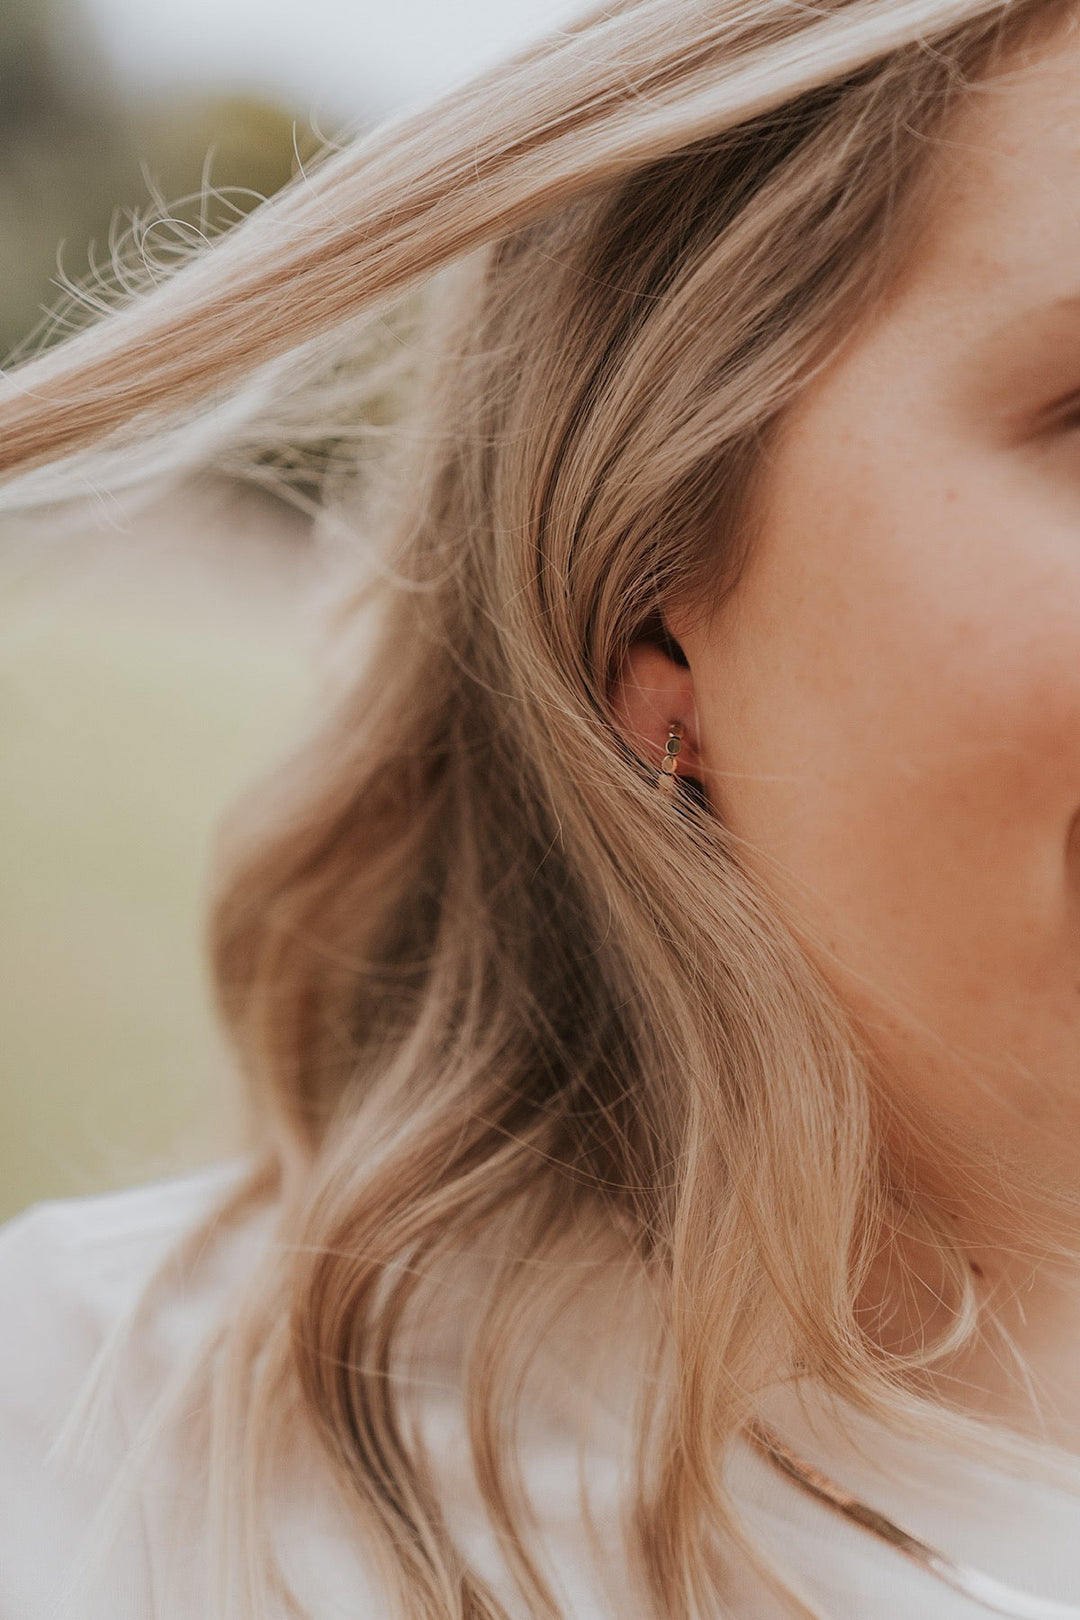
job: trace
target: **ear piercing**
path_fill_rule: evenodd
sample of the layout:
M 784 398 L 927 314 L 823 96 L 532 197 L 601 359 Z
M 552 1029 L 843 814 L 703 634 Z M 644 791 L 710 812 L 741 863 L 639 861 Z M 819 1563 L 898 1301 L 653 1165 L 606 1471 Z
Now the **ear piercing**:
M 657 786 L 662 796 L 673 801 L 679 792 L 677 780 L 678 758 L 681 751 L 684 728 L 681 722 L 671 721 L 669 728 L 665 751 L 658 775 Z

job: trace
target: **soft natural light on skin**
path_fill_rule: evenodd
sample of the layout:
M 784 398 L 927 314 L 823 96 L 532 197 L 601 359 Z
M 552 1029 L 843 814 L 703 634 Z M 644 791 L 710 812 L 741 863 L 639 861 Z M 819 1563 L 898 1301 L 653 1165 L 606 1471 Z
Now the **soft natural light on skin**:
M 302 111 L 352 117 L 423 99 L 584 9 L 581 0 L 413 0 L 308 0 L 300 7 L 291 0 L 189 0 L 181 7 L 148 5 L 146 0 L 84 0 L 107 54 L 126 80 L 151 88 L 177 84 L 246 89 L 284 95 Z

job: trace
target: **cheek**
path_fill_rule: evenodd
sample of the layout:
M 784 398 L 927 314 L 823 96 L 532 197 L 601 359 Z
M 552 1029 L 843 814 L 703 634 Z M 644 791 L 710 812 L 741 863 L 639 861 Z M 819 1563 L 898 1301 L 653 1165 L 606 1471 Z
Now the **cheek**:
M 1035 996 L 1051 1017 L 1075 1017 L 1077 889 L 1070 876 L 1070 833 L 1080 801 L 1080 535 L 1037 501 L 1027 480 L 954 453 L 938 478 L 930 453 L 919 457 L 917 480 L 904 462 L 851 477 L 851 454 L 841 466 L 818 454 L 791 484 L 800 499 L 776 504 L 703 701 L 703 721 L 721 813 L 746 844 L 747 859 L 790 899 L 824 957 L 858 985 L 861 999 L 972 1050 L 1024 1049 Z

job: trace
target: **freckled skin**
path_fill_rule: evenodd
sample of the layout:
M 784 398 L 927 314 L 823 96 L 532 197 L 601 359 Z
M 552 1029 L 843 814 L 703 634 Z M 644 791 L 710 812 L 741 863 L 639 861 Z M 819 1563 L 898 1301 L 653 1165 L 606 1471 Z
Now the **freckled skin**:
M 943 1201 L 984 1298 L 992 1299 L 1011 1348 L 980 1338 L 939 1373 L 951 1397 L 1079 1451 L 1080 1252 L 1080 27 L 1018 61 L 959 117 L 936 156 L 937 186 L 920 241 L 887 301 L 868 315 L 788 415 L 770 451 L 751 556 L 738 588 L 708 623 L 692 603 L 668 616 L 689 668 L 647 643 L 632 648 L 615 695 L 616 715 L 636 749 L 659 763 L 671 718 L 686 723 L 681 769 L 702 780 L 718 815 L 742 839 L 745 858 L 788 902 L 803 938 L 862 1025 L 881 1081 L 908 1121 L 904 1160 Z M 909 1349 L 939 1317 L 941 1276 L 926 1249 L 922 1286 L 891 1299 L 887 1274 L 876 1300 Z M 984 1167 L 980 1186 L 956 1173 L 956 1146 Z M 1015 1375 L 1015 1355 L 1025 1358 L 1033 1384 Z
M 787 417 L 766 480 L 760 539 L 736 595 L 709 625 L 671 621 L 688 657 L 696 722 L 686 769 L 701 775 L 727 824 L 746 841 L 747 857 L 792 901 L 816 950 L 869 1031 L 896 1091 L 912 1111 L 1040 1167 L 1063 1189 L 1080 1191 L 1080 836 L 1071 836 L 1080 808 L 1080 428 L 1045 429 L 1043 412 L 1080 383 L 1080 307 L 1050 309 L 1080 294 L 1080 38 L 1067 36 L 989 89 L 951 132 L 931 224 L 893 297 L 863 327 Z M 654 660 L 638 672 L 663 684 Z

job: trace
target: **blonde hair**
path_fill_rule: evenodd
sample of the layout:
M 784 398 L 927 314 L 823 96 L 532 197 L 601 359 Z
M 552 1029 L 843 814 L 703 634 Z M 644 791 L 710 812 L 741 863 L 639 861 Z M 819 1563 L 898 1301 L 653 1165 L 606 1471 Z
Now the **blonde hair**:
M 640 1376 L 629 1548 L 644 1599 L 667 1618 L 720 1612 L 729 1560 L 749 1550 L 723 1479 L 723 1458 L 766 1385 L 797 1370 L 866 1407 L 896 1410 L 906 1367 L 883 1355 L 857 1305 L 869 1261 L 889 1226 L 893 1185 L 864 1055 L 811 955 L 701 802 L 665 803 L 611 721 L 612 680 L 634 638 L 659 635 L 671 600 L 716 604 L 752 541 L 752 495 L 771 427 L 881 291 L 914 240 L 936 132 L 1022 29 L 1061 11 L 1046 0 L 643 0 L 611 5 L 447 98 L 337 154 L 150 292 L 8 377 L 0 404 L 1 497 L 11 508 L 220 456 L 333 439 L 351 492 L 359 376 L 350 363 L 395 304 L 442 271 L 407 342 L 417 375 L 391 478 L 368 525 L 380 534 L 362 657 L 334 713 L 236 827 L 213 930 L 221 1000 L 263 1119 L 264 1156 L 231 1212 L 276 1195 L 282 1240 L 233 1310 L 208 1361 L 224 1610 L 255 1613 L 275 1580 L 256 1510 L 289 1414 L 317 1432 L 401 1616 L 456 1620 L 506 1612 L 455 1543 L 399 1393 L 409 1334 L 457 1258 L 482 1245 L 489 1267 L 460 1367 L 476 1478 L 511 1573 L 531 1615 L 556 1617 L 560 1603 L 530 1544 L 515 1456 L 515 1409 L 531 1354 L 580 1282 L 581 1256 L 634 1280 L 650 1357 Z M 970 1284 L 956 1254 L 953 1342 L 972 1327 Z

